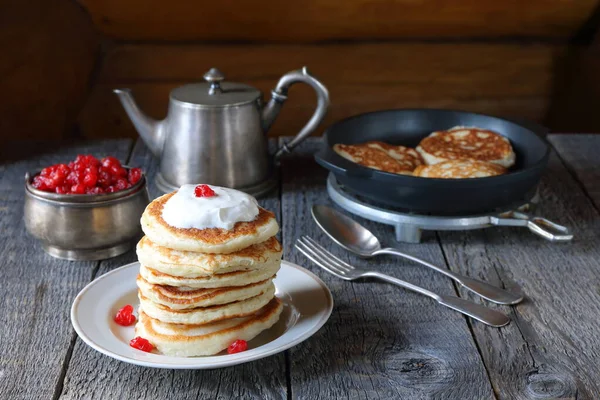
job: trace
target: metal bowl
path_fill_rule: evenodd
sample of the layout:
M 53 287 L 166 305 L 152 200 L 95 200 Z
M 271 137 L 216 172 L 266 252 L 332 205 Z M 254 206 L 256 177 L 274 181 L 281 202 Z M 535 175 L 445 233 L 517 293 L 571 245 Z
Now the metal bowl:
M 96 260 L 110 258 L 126 252 L 133 247 L 142 235 L 140 220 L 142 214 L 149 201 L 145 175 L 132 188 L 108 194 L 94 195 L 73 195 L 52 193 L 39 190 L 32 186 L 32 178 L 38 173 L 25 176 L 25 189 L 24 220 L 27 231 L 33 236 L 41 241 L 44 250 L 54 257 L 70 260 Z

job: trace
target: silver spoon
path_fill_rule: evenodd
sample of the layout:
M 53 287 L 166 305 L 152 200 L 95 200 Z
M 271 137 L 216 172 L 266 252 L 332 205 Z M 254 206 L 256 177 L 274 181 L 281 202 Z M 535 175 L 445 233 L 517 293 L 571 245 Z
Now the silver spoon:
M 369 230 L 345 215 L 327 206 L 315 204 L 312 208 L 312 214 L 318 226 L 335 242 L 342 247 L 362 257 L 367 258 L 383 254 L 392 254 L 415 262 L 430 268 L 447 276 L 474 293 L 490 301 L 500 304 L 517 304 L 523 300 L 523 296 L 512 293 L 482 281 L 463 276 L 432 264 L 426 261 L 402 252 L 393 248 L 382 248 L 380 242 Z

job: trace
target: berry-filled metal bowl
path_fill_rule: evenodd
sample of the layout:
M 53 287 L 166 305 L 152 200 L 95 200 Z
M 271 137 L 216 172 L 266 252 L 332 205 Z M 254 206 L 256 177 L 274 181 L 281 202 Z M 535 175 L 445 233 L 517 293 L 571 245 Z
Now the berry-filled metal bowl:
M 25 184 L 24 220 L 27 231 L 34 237 L 40 240 L 44 250 L 54 257 L 71 260 L 96 260 L 114 257 L 131 249 L 142 235 L 140 220 L 142 214 L 149 201 L 149 197 L 144 174 L 132 187 L 110 193 L 96 194 L 60 194 L 37 189 L 33 184 L 33 178 L 39 175 L 39 171 L 32 174 L 26 174 Z

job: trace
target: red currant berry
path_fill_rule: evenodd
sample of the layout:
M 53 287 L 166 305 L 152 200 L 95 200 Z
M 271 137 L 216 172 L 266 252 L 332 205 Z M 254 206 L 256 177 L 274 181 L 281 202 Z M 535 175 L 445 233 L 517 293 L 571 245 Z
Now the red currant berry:
M 58 194 L 69 194 L 70 192 L 70 187 L 68 186 L 58 186 L 53 190 Z
M 47 183 L 48 179 L 48 178 L 45 177 L 40 175 L 38 175 L 33 178 L 32 185 L 35 188 L 39 190 L 47 191 L 51 191 Z
M 103 194 L 105 193 L 104 189 L 101 187 L 95 187 L 91 188 L 87 188 L 86 190 L 86 194 L 90 194 L 94 195 Z
M 120 161 L 116 158 L 111 156 L 104 157 L 101 161 L 102 166 L 109 168 L 112 166 L 116 166 L 120 167 L 121 165 Z
M 216 195 L 214 191 L 210 186 L 203 184 L 199 185 L 197 185 L 194 192 L 196 197 L 212 197 Z
M 227 349 L 228 354 L 232 354 L 240 352 L 245 351 L 247 350 L 248 346 L 247 342 L 244 340 L 239 339 L 239 340 L 234 341 Z
M 127 188 L 129 184 L 127 180 L 123 178 L 118 178 L 118 179 L 115 185 L 115 189 L 118 190 L 123 190 Z
M 40 174 L 42 177 L 46 177 L 50 176 L 52 172 L 52 168 L 51 167 L 47 167 L 43 169 L 42 169 Z
M 133 185 L 137 183 L 141 178 L 142 176 L 142 172 L 140 168 L 131 168 L 128 173 L 128 179 L 129 183 Z
M 136 337 L 130 341 L 130 346 L 145 352 L 150 352 L 152 351 L 154 347 L 148 340 L 138 336 L 139 337 Z
M 98 173 L 92 170 L 87 172 L 86 173 L 83 178 L 83 183 L 87 188 L 91 188 L 96 186 L 98 179 Z
M 97 167 L 100 165 L 100 161 L 92 155 L 86 155 L 85 158 L 85 164 L 90 167 Z
M 120 309 L 114 317 L 114 321 L 118 324 L 124 326 L 131 326 L 136 320 L 136 318 L 133 314 L 133 307 L 130 305 L 126 305 Z
M 85 194 L 86 190 L 86 188 L 84 184 L 79 183 L 77 184 L 76 184 L 71 187 L 71 193 L 74 194 Z

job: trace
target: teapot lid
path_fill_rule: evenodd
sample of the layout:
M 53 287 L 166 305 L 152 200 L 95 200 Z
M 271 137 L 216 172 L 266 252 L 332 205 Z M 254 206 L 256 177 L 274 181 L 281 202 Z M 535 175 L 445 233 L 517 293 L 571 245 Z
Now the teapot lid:
M 261 96 L 261 92 L 257 89 L 251 86 L 239 83 L 228 82 L 224 82 L 224 76 L 217 68 L 211 68 L 203 77 L 206 82 L 189 84 L 179 87 L 171 91 L 170 98 L 175 101 L 184 103 L 198 107 L 223 107 L 240 105 L 246 103 L 253 102 Z

